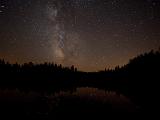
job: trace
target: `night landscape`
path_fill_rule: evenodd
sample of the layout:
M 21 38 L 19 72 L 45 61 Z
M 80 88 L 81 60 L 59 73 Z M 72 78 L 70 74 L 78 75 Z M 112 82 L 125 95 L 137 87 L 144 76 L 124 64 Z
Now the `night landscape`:
M 92 119 L 96 117 L 106 119 L 110 116 L 119 115 L 146 116 L 150 113 L 159 113 L 159 108 L 160 86 L 159 88 L 160 72 L 160 0 L 0 0 L 0 116 L 10 117 L 12 116 L 26 118 L 60 119 L 64 118 L 83 119 L 87 118 Z

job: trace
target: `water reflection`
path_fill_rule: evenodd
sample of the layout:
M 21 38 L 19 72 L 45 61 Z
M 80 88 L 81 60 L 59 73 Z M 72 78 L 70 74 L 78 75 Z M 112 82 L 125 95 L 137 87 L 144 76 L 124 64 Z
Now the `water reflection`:
M 34 115 L 41 116 L 49 116 L 53 117 L 65 114 L 70 115 L 71 114 L 89 115 L 93 116 L 93 113 L 96 113 L 96 115 L 102 115 L 101 113 L 105 113 L 103 115 L 106 115 L 107 113 L 114 112 L 137 112 L 138 110 L 137 108 L 128 98 L 121 94 L 117 94 L 116 92 L 112 91 L 106 91 L 95 88 L 85 87 L 81 87 L 83 88 L 78 88 L 73 91 L 61 91 L 54 94 L 40 93 L 33 92 L 28 92 L 28 93 L 17 90 L 7 90 L 9 89 L 4 90 L 0 90 L 0 102 L 1 110 L 2 110 L 8 113 L 8 112 L 16 114 L 16 113 L 20 113 L 24 115 L 28 115 L 30 116 Z
M 66 92 L 62 91 L 58 93 L 55 93 L 52 97 L 52 104 L 54 107 L 59 109 L 59 107 L 62 111 L 66 111 L 68 109 L 75 112 L 76 110 L 81 111 L 93 111 L 91 112 L 104 111 L 121 112 L 123 111 L 128 112 L 132 112 L 136 110 L 136 107 L 128 98 L 121 94 L 117 94 L 117 93 L 113 91 L 109 91 L 99 90 L 98 88 L 82 87 L 83 88 L 78 88 L 73 92 L 68 91 Z

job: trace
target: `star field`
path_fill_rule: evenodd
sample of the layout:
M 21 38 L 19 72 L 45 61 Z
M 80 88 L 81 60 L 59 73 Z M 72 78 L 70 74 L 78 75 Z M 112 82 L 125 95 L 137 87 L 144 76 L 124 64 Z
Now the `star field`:
M 0 58 L 3 58 L 13 63 L 15 62 L 22 63 L 32 61 L 37 63 L 46 62 L 54 62 L 62 64 L 66 66 L 74 65 L 81 70 L 88 71 L 95 71 L 107 68 L 112 68 L 118 65 L 122 65 L 127 63 L 129 59 L 141 53 L 149 51 L 153 48 L 157 50 L 160 46 L 160 0 L 86 0 L 12 0 L 0 0 Z

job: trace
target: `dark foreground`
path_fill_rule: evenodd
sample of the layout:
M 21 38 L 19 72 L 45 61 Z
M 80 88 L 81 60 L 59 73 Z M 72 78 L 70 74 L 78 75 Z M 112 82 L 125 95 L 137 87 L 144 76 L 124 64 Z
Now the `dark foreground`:
M 159 101 L 160 93 L 159 95 L 160 87 L 159 81 L 160 79 L 160 53 L 158 50 L 157 52 L 151 51 L 151 52 L 140 55 L 129 61 L 129 63 L 121 67 L 118 66 L 114 69 L 106 69 L 102 71 L 89 73 L 78 71 L 73 65 L 71 68 L 63 67 L 59 65 L 53 63 L 35 64 L 31 63 L 27 63 L 22 65 L 17 64 L 11 64 L 0 59 L 0 115 L 2 116 L 9 117 L 14 116 L 18 117 L 23 116 L 22 118 L 55 118 L 72 117 L 76 115 L 78 118 L 86 116 L 90 118 L 98 117 L 102 116 L 107 118 L 110 114 L 111 115 L 115 116 L 119 114 L 131 114 L 132 116 L 139 115 L 150 115 L 147 113 L 157 113 L 159 106 Z
M 136 114 L 140 113 L 141 108 L 135 104 L 129 99 L 121 94 L 119 94 L 115 93 L 117 92 L 100 90 L 96 88 L 89 88 L 85 87 L 87 88 L 77 88 L 76 91 L 69 91 L 65 92 L 61 91 L 59 93 L 51 94 L 40 94 L 31 92 L 27 93 L 21 92 L 18 90 L 1 90 L 0 93 L 0 98 L 1 114 L 12 115 L 17 117 L 18 116 L 28 117 L 35 118 L 60 118 L 65 116 L 72 117 L 76 115 L 78 117 L 84 117 L 88 116 L 93 117 L 98 117 L 99 115 L 102 117 L 109 115 L 113 112 L 116 116 L 116 113 L 129 113 Z

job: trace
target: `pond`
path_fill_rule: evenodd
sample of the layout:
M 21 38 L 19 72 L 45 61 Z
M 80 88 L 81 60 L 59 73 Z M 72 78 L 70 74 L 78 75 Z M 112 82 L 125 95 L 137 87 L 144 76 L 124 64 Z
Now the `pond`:
M 121 94 L 119 94 L 114 91 L 109 91 L 101 90 L 97 88 L 87 87 L 82 87 L 80 88 L 76 88 L 75 91 L 62 91 L 52 94 L 42 93 L 44 94 L 34 92 L 32 91 L 27 93 L 18 90 L 0 90 L 0 106 L 1 106 L 0 110 L 4 112 L 4 113 L 18 115 L 20 114 L 26 116 L 35 116 L 40 117 L 38 116 L 49 117 L 57 117 L 65 115 L 73 116 L 71 115 L 75 114 L 73 115 L 88 116 L 92 116 L 97 115 L 106 116 L 106 114 L 123 112 L 124 113 L 134 113 L 139 111 L 139 109 L 130 99 L 125 96 Z
M 116 92 L 112 91 L 107 91 L 101 90 L 97 88 L 85 87 L 80 87 L 82 88 L 78 88 L 73 92 L 67 91 L 63 91 L 56 93 L 51 97 L 50 96 L 50 101 L 52 101 L 52 103 L 51 105 L 53 109 L 53 111 L 64 112 L 70 112 L 79 113 L 79 112 L 83 113 L 87 113 L 104 112 L 135 112 L 137 109 L 136 105 L 133 104 L 132 101 L 123 95 L 121 94 L 117 94 Z

